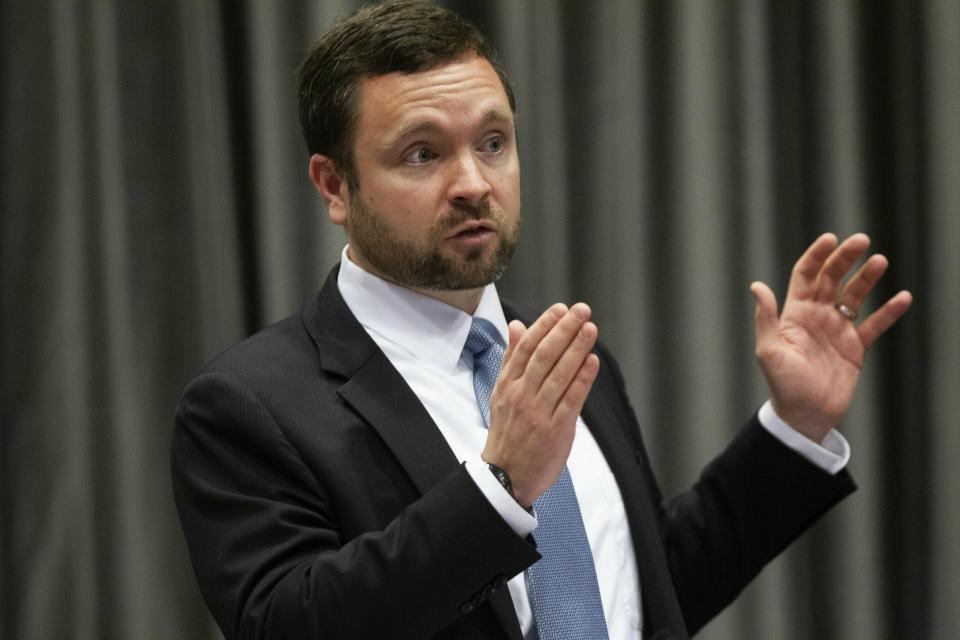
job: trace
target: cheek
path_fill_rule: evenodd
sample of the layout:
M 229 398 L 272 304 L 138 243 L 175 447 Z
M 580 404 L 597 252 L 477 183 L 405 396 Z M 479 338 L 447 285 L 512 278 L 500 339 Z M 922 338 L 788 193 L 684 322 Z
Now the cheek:
M 503 184 L 503 208 L 510 214 L 516 214 L 520 207 L 521 195 L 519 168 L 505 177 Z
M 397 194 L 392 206 L 397 213 L 404 227 L 411 233 L 432 231 L 439 221 L 445 218 L 450 210 L 449 204 L 443 196 L 441 191 L 428 184 L 419 184 Z M 385 206 L 390 207 L 392 203 L 386 202 Z
M 420 177 L 398 176 L 391 176 L 380 182 L 372 192 L 378 200 L 381 207 L 397 210 L 402 209 L 414 214 L 425 215 L 438 209 L 444 202 L 444 189 L 442 181 L 439 176 L 431 175 L 425 175 Z
M 370 209 L 374 210 L 392 234 L 408 240 L 418 238 L 431 230 L 437 219 L 435 205 L 432 200 L 427 200 L 424 195 L 416 190 L 406 190 L 387 193 L 370 194 L 366 199 L 366 203 Z
M 501 187 L 504 194 L 504 198 L 512 203 L 519 202 L 520 196 L 520 168 L 519 163 L 515 157 L 510 163 L 503 167 L 500 178 Z

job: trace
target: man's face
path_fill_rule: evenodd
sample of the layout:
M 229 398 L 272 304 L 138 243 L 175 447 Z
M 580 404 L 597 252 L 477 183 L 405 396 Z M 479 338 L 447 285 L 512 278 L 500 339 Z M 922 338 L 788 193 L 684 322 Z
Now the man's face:
M 520 212 L 519 166 L 512 114 L 498 75 L 485 59 L 473 58 L 414 74 L 395 73 L 366 79 L 360 84 L 354 154 L 359 190 L 349 194 L 345 225 L 350 243 L 350 257 L 361 266 L 406 287 L 441 290 L 475 289 L 496 280 L 506 267 L 518 239 Z

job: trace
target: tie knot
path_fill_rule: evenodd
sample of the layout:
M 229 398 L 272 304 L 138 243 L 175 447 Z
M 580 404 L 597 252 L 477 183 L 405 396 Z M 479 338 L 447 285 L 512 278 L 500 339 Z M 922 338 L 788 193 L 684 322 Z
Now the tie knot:
M 486 351 L 490 346 L 495 345 L 501 348 L 498 338 L 498 332 L 491 322 L 482 318 L 474 318 L 467 338 L 464 347 L 465 351 L 476 357 Z

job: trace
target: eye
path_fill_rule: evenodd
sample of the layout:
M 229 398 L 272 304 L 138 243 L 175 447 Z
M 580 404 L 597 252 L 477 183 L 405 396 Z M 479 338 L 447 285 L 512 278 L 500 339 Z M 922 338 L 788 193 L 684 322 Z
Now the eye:
M 482 150 L 497 154 L 503 151 L 505 144 L 504 137 L 498 134 L 490 137 L 485 140 L 482 146 Z
M 404 163 L 412 165 L 420 165 L 428 162 L 436 157 L 436 155 L 426 147 L 417 147 L 407 154 L 404 158 Z

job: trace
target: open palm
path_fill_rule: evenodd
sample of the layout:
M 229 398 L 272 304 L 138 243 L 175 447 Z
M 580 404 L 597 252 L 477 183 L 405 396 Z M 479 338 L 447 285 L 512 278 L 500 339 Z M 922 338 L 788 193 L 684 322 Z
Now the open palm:
M 910 306 L 913 297 L 906 291 L 901 291 L 857 325 L 837 309 L 841 305 L 855 311 L 885 271 L 889 263 L 883 255 L 875 254 L 843 285 L 844 277 L 866 251 L 871 241 L 864 233 L 849 236 L 841 245 L 833 234 L 822 234 L 794 265 L 782 313 L 778 314 L 776 295 L 766 284 L 755 282 L 750 287 L 756 299 L 756 353 L 769 387 L 774 410 L 785 422 L 815 442 L 820 442 L 833 427 L 837 426 L 850 404 L 859 378 L 865 353 L 878 337 L 897 321 Z

